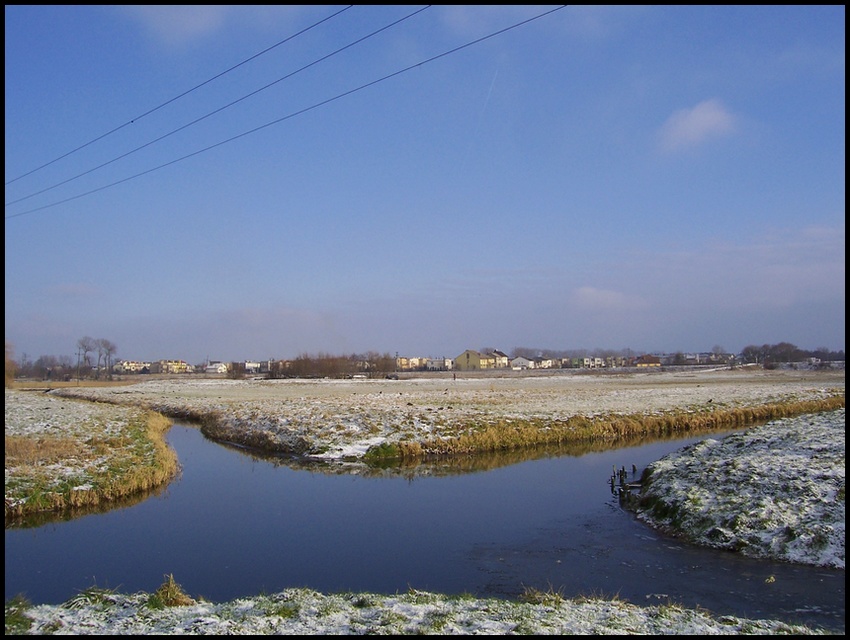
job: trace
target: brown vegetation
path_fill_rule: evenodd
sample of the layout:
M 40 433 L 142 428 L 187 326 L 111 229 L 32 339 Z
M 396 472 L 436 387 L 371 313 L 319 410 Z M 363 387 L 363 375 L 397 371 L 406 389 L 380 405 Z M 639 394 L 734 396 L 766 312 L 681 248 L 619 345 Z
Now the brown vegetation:
M 47 437 L 5 436 L 6 467 L 16 467 L 18 471 L 16 475 L 27 482 L 27 500 L 9 501 L 10 486 L 7 480 L 6 518 L 17 518 L 44 511 L 60 511 L 115 502 L 153 489 L 165 484 L 177 473 L 179 466 L 176 454 L 165 444 L 164 435 L 171 423 L 166 417 L 149 411 L 135 423 L 131 423 L 125 433 L 111 437 L 95 436 L 86 441 L 55 436 Z M 95 475 L 90 483 L 82 488 L 71 482 L 58 482 L 44 471 L 49 465 L 62 464 L 83 468 L 107 455 L 111 459 L 106 469 Z M 130 454 L 112 457 L 112 451 L 129 448 Z
M 500 421 L 489 425 L 470 425 L 467 433 L 453 438 L 443 439 L 438 438 L 421 442 L 401 442 L 394 446 L 376 448 L 369 457 L 373 459 L 384 457 L 415 458 L 427 454 L 460 454 L 521 448 L 544 444 L 558 444 L 578 442 L 612 441 L 623 438 L 636 436 L 681 434 L 739 428 L 774 419 L 843 408 L 846 399 L 841 395 L 818 400 L 771 404 L 727 410 L 717 410 L 698 413 L 680 411 L 659 415 L 613 415 L 592 417 L 574 416 L 565 420 L 544 422 L 531 420 Z

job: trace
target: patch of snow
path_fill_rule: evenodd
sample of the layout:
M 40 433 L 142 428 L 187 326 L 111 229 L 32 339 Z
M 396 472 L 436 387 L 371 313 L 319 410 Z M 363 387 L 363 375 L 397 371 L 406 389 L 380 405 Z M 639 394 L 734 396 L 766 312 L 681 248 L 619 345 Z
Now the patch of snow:
M 711 547 L 735 550 L 750 556 L 771 558 L 812 565 L 845 568 L 845 409 L 778 420 L 719 440 L 707 439 L 666 456 L 648 467 L 650 474 L 641 491 L 638 517 L 654 526 L 671 530 L 695 543 Z
M 148 606 L 149 596 L 143 593 L 130 595 L 100 594 L 90 602 L 83 596 L 65 605 L 38 605 L 27 610 L 26 615 L 32 619 L 31 634 L 161 635 L 248 635 L 271 634 L 294 635 L 607 635 L 619 634 L 665 635 L 815 635 L 820 631 L 771 620 L 751 620 L 728 616 L 714 617 L 705 612 L 669 605 L 641 607 L 620 601 L 597 600 L 575 601 L 551 597 L 541 603 L 517 602 L 492 599 L 450 598 L 426 592 L 414 591 L 399 595 L 357 594 L 322 594 L 308 589 L 288 589 L 276 594 L 222 603 L 198 602 L 194 604 L 157 609 Z

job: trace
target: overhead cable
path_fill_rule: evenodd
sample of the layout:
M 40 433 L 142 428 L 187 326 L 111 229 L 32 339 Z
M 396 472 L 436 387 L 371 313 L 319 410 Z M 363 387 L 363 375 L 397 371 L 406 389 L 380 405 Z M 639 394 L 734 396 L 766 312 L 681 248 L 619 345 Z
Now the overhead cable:
M 226 144 L 321 107 L 419 67 L 477 44 L 551 14 L 564 8 L 569 5 L 562 5 L 545 12 L 449 50 L 357 87 L 254 128 L 147 170 L 138 173 L 77 195 L 55 202 L 15 214 L 5 216 L 5 220 L 26 215 L 72 201 L 104 190 L 146 175 Z
M 169 132 L 97 166 L 50 186 L 17 199 L 5 203 L 5 206 L 13 205 L 49 191 L 100 169 L 169 137 L 241 102 L 339 53 L 376 35 L 381 32 L 394 26 L 420 13 L 432 5 L 428 5 L 377 30 L 284 76 L 231 102 Z
M 339 15 L 355 5 L 350 5 L 311 25 L 242 61 L 159 105 L 133 118 L 128 121 L 42 165 L 5 182 L 8 185 L 45 168 L 89 146 L 159 110 L 245 64 L 274 49 L 323 23 Z

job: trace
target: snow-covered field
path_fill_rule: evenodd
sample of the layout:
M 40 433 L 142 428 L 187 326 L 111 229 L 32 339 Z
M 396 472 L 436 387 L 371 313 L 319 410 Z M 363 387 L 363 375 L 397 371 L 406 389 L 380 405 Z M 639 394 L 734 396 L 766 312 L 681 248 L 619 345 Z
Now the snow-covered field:
M 648 413 L 681 409 L 700 410 L 709 405 L 723 408 L 822 398 L 844 390 L 844 373 L 719 371 L 696 374 L 640 374 L 628 377 L 580 376 L 533 378 L 385 381 L 156 381 L 120 388 L 73 388 L 73 395 L 146 406 L 207 412 L 214 407 L 241 423 L 256 420 L 269 430 L 285 423 L 304 437 L 329 439 L 332 456 L 362 453 L 368 444 L 410 433 L 437 432 L 459 416 L 486 418 L 509 415 L 550 417 L 617 412 Z M 162 609 L 149 606 L 149 594 L 86 593 L 63 605 L 37 605 L 23 611 L 33 622 L 30 633 L 165 634 L 521 634 L 811 634 L 813 630 L 772 621 L 718 617 L 674 605 L 642 607 L 615 600 L 566 601 L 551 593 L 540 602 L 507 602 L 499 600 L 447 597 L 418 591 L 405 594 L 321 594 L 308 590 L 295 589 L 226 603 L 201 602 Z M 734 547 L 747 553 L 824 566 L 844 567 L 844 498 L 845 418 L 842 410 L 776 421 L 721 440 L 709 439 L 657 462 L 646 495 L 678 508 L 680 532 L 705 545 Z M 68 429 L 85 419 L 86 405 L 49 394 L 6 390 L 6 434 L 37 434 Z M 658 527 L 674 524 L 647 511 L 642 516 Z M 123 408 L 91 403 L 90 410 L 123 412 Z M 6 625 L 14 618 L 7 602 Z

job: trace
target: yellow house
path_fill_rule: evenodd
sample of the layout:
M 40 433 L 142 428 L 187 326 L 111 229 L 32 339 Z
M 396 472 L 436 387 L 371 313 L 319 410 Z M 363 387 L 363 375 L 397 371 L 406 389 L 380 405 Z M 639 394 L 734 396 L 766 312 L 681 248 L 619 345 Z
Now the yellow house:
M 472 371 L 482 369 L 481 356 L 479 352 L 472 350 L 466 350 L 454 359 L 454 365 L 456 370 L 463 371 Z

